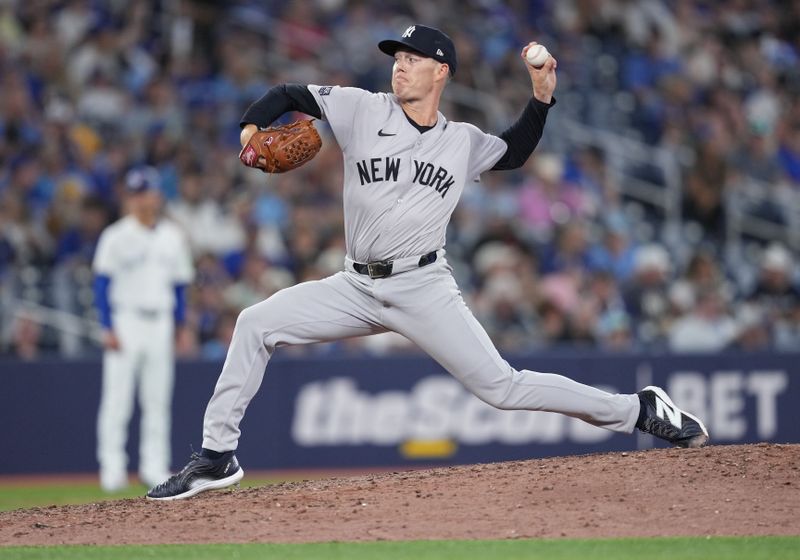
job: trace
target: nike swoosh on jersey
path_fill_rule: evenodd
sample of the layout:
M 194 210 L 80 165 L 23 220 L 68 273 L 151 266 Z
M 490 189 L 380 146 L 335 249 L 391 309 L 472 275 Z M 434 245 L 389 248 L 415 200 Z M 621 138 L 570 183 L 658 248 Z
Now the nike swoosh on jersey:
M 378 135 L 383 137 L 388 136 L 394 136 L 397 134 L 395 133 L 384 133 L 382 129 L 381 128 L 378 132 Z

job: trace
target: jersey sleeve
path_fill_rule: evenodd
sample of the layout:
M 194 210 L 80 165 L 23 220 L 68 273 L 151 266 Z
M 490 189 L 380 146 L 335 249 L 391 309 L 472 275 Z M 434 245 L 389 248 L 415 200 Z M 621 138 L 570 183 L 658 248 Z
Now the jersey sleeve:
M 370 94 L 360 88 L 334 86 L 307 85 L 308 89 L 313 96 L 322 112 L 322 118 L 328 122 L 341 148 L 345 149 L 352 137 L 356 115 L 362 101 Z
M 467 180 L 478 180 L 481 174 L 490 169 L 501 159 L 508 149 L 506 142 L 502 139 L 496 136 L 485 133 L 476 127 L 469 124 L 467 128 L 470 138 L 470 150 Z
M 112 239 L 112 235 L 110 235 L 110 230 L 106 229 L 101 235 L 98 241 L 97 247 L 93 258 L 92 269 L 95 274 L 107 276 L 112 276 L 115 272 L 113 244 Z

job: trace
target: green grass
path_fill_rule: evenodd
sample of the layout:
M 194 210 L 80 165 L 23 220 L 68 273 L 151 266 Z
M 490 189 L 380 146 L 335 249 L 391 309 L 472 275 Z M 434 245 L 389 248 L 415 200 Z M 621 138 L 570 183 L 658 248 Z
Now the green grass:
M 309 560 L 313 559 L 336 560 L 362 560 L 372 559 L 391 560 L 409 558 L 416 560 L 522 559 L 573 560 L 602 559 L 625 560 L 725 559 L 742 560 L 779 560 L 800 558 L 800 537 L 714 537 L 710 538 L 671 538 L 582 540 L 435 541 L 298 544 L 186 545 L 95 547 L 28 547 L 0 548 L 0 559 L 136 559 L 146 558 L 163 559 L 218 559 L 222 558 L 253 559 Z
M 105 494 L 97 484 L 87 483 L 75 483 L 73 484 L 43 484 L 19 486 L 0 486 L 0 511 L 41 506 L 87 503 L 111 499 L 117 499 L 141 496 L 147 491 L 143 485 L 132 485 L 122 492 L 111 494 Z
M 104 500 L 114 500 L 118 499 L 144 496 L 148 489 L 144 485 L 132 484 L 125 490 L 117 493 L 107 494 L 102 491 L 97 483 L 45 483 L 25 485 L 0 485 L 0 511 L 57 505 L 91 503 Z M 241 485 L 242 487 L 261 486 L 277 481 L 264 479 L 245 479 Z

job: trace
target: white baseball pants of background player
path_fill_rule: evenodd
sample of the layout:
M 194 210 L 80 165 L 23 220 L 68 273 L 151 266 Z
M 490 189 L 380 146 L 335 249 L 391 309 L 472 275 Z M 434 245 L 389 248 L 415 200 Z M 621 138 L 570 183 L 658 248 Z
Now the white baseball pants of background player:
M 638 395 L 610 394 L 559 375 L 514 369 L 501 357 L 483 328 L 466 306 L 445 259 L 441 257 L 432 264 L 385 278 L 375 279 L 350 271 L 344 271 L 322 280 L 303 283 L 280 291 L 268 299 L 244 310 L 239 316 L 224 366 L 205 414 L 203 447 L 217 451 L 236 450 L 240 433 L 239 424 L 251 399 L 259 389 L 269 359 L 277 347 L 335 340 L 391 330 L 406 336 L 432 357 L 480 399 L 500 409 L 521 409 L 557 412 L 618 432 L 632 433 L 639 411 Z
M 120 489 L 127 484 L 128 457 L 126 451 L 129 424 L 132 414 L 137 387 L 141 415 L 139 457 L 139 476 L 146 485 L 152 486 L 170 477 L 171 449 L 170 442 L 171 408 L 174 380 L 174 320 L 171 312 L 159 311 L 121 310 L 113 314 L 114 331 L 119 339 L 121 348 L 117 351 L 105 350 L 104 357 L 102 397 L 98 415 L 98 440 L 97 457 L 100 464 L 101 485 L 108 490 Z

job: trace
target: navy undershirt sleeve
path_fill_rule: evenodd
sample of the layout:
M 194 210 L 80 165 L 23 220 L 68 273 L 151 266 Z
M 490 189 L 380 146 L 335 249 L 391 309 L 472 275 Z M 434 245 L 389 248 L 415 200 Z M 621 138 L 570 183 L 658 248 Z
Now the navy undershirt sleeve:
M 508 144 L 506 152 L 491 170 L 504 170 L 517 169 L 523 165 L 533 152 L 542 136 L 548 111 L 556 102 L 554 97 L 548 105 L 534 98 L 531 98 L 517 121 L 498 136 Z
M 250 124 L 254 124 L 261 128 L 268 127 L 278 118 L 285 113 L 292 111 L 299 111 L 316 118 L 322 118 L 322 111 L 311 93 L 306 86 L 298 84 L 282 84 L 272 88 L 250 106 L 242 117 L 240 123 L 240 127 Z
M 111 310 L 108 295 L 109 287 L 112 279 L 106 275 L 99 274 L 95 276 L 93 287 L 94 289 L 94 304 L 98 313 L 98 318 L 102 326 L 107 329 L 112 329 Z

